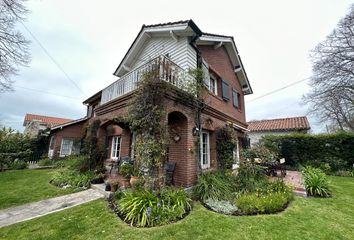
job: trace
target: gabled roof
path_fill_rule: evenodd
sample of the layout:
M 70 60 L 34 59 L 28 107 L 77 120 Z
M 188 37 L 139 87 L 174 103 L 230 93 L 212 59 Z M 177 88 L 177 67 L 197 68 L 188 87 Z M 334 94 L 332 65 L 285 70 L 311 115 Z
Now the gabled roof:
M 71 121 L 63 124 L 57 125 L 51 128 L 51 131 L 58 129 L 61 129 L 65 127 L 73 125 L 79 123 L 83 122 L 89 119 L 87 118 L 89 117 L 84 117 L 79 119 L 73 120 Z
M 36 121 L 45 123 L 51 126 L 54 126 L 66 123 L 74 120 L 70 119 L 47 116 L 42 115 L 30 114 L 26 113 L 24 121 L 23 126 L 25 126 L 27 122 Z
M 299 117 L 293 117 L 287 118 L 273 119 L 254 121 L 252 121 L 248 122 L 248 129 L 252 132 L 256 132 L 277 131 L 291 131 L 308 130 L 310 129 L 310 125 L 307 119 L 307 117 L 303 116 Z
M 217 44 L 221 43 L 225 45 L 235 69 L 240 69 L 234 72 L 238 77 L 241 82 L 242 87 L 245 94 L 252 94 L 253 92 L 236 46 L 236 45 L 232 36 L 221 35 L 217 34 L 205 33 L 200 30 L 193 20 L 187 20 L 183 21 L 180 21 L 147 25 L 143 25 L 137 36 L 130 47 L 115 71 L 113 75 L 120 77 L 129 71 L 129 65 L 133 60 L 135 56 L 143 46 L 144 42 L 151 38 L 151 34 L 171 33 L 176 34 L 181 34 L 184 36 L 195 37 L 197 44 L 202 43 L 202 44 L 207 43 Z

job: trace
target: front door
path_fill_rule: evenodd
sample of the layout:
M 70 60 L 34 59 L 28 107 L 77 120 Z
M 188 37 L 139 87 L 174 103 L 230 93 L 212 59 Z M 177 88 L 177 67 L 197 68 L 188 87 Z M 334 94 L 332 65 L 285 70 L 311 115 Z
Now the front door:
M 201 168 L 204 169 L 210 168 L 210 136 L 209 132 L 205 131 L 202 131 L 200 138 L 200 152 Z
M 121 141 L 121 137 L 119 136 L 114 136 L 112 137 L 111 154 L 111 159 L 119 159 L 120 155 L 120 149 Z

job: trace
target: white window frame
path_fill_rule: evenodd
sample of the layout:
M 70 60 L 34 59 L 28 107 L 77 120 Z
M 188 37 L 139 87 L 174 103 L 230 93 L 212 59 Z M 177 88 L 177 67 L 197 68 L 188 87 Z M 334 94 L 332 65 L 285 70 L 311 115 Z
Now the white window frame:
M 69 138 L 62 138 L 60 150 L 60 152 L 59 156 L 62 157 L 63 157 L 71 155 L 72 151 L 73 143 L 73 139 Z M 69 146 L 68 149 L 68 153 L 64 152 L 63 154 L 63 151 L 64 141 L 68 141 L 69 144 L 67 145 Z
M 200 164 L 202 169 L 206 169 L 210 168 L 210 133 L 207 131 L 202 131 L 200 135 Z M 203 135 L 205 135 L 207 136 L 206 140 L 206 144 L 204 144 L 203 139 Z M 205 154 L 206 156 L 206 163 L 203 163 L 203 160 Z M 206 149 L 204 149 L 204 145 L 206 145 Z
M 120 158 L 121 148 L 121 136 L 114 136 L 112 137 L 111 150 L 111 159 L 118 159 Z M 115 139 L 117 139 L 117 142 L 115 142 Z M 116 153 L 114 156 L 114 152 Z M 118 147 L 119 145 L 119 149 Z
M 237 169 L 239 167 L 240 161 L 240 153 L 239 142 L 237 138 L 235 149 L 234 147 L 233 151 L 233 155 L 234 163 L 232 166 L 232 169 Z
M 215 95 L 217 95 L 217 80 L 214 76 L 210 75 L 209 82 L 209 91 Z M 212 85 L 212 81 L 213 79 L 214 83 Z

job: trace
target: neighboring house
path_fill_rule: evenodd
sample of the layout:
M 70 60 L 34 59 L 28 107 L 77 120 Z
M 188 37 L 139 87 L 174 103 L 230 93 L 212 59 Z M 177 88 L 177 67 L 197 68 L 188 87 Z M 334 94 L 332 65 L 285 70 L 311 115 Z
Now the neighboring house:
M 24 130 L 24 134 L 26 134 L 32 137 L 36 137 L 38 134 L 40 130 L 45 130 L 52 127 L 62 124 L 67 123 L 74 120 L 70 119 L 54 117 L 40 115 L 30 114 L 26 113 L 23 125 L 25 128 Z
M 281 135 L 294 133 L 298 132 L 299 133 L 307 133 L 310 129 L 310 125 L 306 116 L 300 117 L 294 117 L 275 119 L 262 120 L 256 121 L 252 121 L 248 122 L 248 128 L 250 132 L 248 134 L 250 141 L 251 147 L 258 143 L 262 136 L 269 135 Z
M 253 93 L 233 38 L 233 37 L 202 32 L 192 20 L 143 26 L 114 73 L 119 79 L 83 102 L 87 107 L 87 116 L 74 122 L 52 128 L 50 150 L 54 157 L 68 155 L 76 149 L 74 142 L 83 138 L 85 131 L 85 126 L 98 118 L 101 122 L 98 137 L 100 143 L 105 144 L 107 162 L 114 161 L 125 156 L 133 156 L 134 134 L 125 124 L 116 121 L 127 113 L 129 103 L 134 94 L 138 82 L 145 72 L 149 71 L 152 64 L 160 63 L 160 78 L 179 88 L 182 81 L 196 81 L 192 78 L 188 78 L 188 69 L 203 68 L 205 85 L 209 90 L 206 101 L 207 105 L 201 114 L 202 125 L 200 141 L 200 162 L 203 169 L 216 168 L 217 164 L 216 141 L 217 141 L 216 130 L 228 124 L 232 125 L 238 137 L 239 143 L 235 153 L 237 159 L 240 146 L 248 130 L 245 115 L 244 95 Z M 171 131 L 178 136 L 179 141 L 173 141 L 173 135 L 168 151 L 168 161 L 176 162 L 174 181 L 176 185 L 187 187 L 193 185 L 197 178 L 198 165 L 195 152 L 196 127 L 193 109 L 183 103 L 177 102 L 174 91 L 168 91 L 164 100 L 166 112 L 165 118 Z

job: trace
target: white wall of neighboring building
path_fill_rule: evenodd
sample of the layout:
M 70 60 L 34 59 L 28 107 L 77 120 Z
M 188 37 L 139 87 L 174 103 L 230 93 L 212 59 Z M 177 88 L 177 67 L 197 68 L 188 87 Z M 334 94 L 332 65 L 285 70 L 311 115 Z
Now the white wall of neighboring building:
M 131 69 L 135 69 L 148 61 L 157 57 L 161 55 L 168 55 L 171 60 L 185 70 L 191 69 L 195 69 L 197 66 L 197 59 L 195 50 L 190 46 L 189 41 L 187 37 L 178 37 L 177 41 L 171 37 L 153 37 L 145 43 L 139 54 L 137 54 L 132 65 L 131 64 Z

